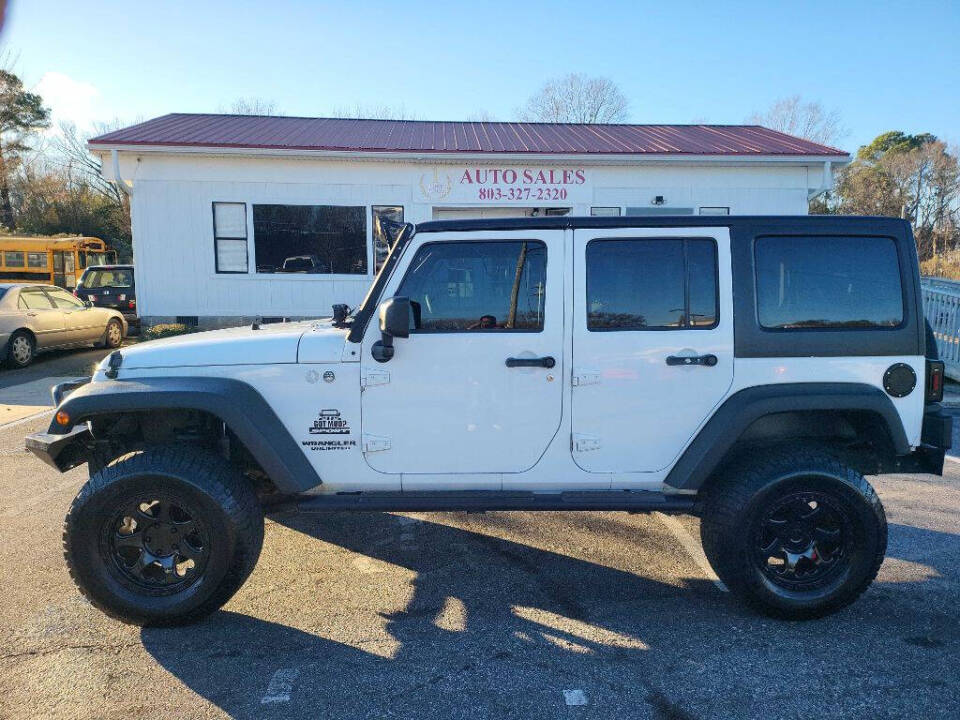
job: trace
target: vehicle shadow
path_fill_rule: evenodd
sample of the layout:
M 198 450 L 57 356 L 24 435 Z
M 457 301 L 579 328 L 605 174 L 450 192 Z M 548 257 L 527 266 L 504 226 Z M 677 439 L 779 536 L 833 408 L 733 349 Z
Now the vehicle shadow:
M 848 610 L 815 623 L 775 622 L 750 613 L 706 580 L 690 579 L 674 584 L 573 556 L 498 537 L 507 532 L 523 535 L 524 516 L 489 514 L 478 531 L 382 513 L 302 515 L 275 515 L 275 521 L 308 537 L 412 572 L 409 600 L 402 611 L 380 615 L 393 644 L 385 650 L 374 627 L 348 644 L 290 626 L 317 627 L 307 603 L 289 626 L 223 610 L 195 627 L 142 630 L 144 648 L 171 674 L 233 717 L 299 716 L 318 717 L 555 717 L 563 706 L 562 690 L 582 688 L 589 694 L 604 693 L 605 703 L 576 709 L 581 716 L 690 718 L 674 698 L 687 697 L 718 715 L 762 716 L 766 699 L 789 703 L 792 691 L 801 705 L 813 686 L 832 683 L 831 678 L 807 678 L 803 688 L 783 688 L 783 675 L 801 675 L 822 646 L 841 663 L 876 656 L 878 662 L 903 663 L 895 646 L 889 654 L 891 619 L 902 616 L 896 585 L 871 593 Z M 634 526 L 603 515 L 595 529 L 619 542 L 643 543 Z M 289 703 L 284 699 L 286 670 L 296 673 Z M 960 556 L 960 536 L 945 536 L 951 553 Z M 856 630 L 840 648 L 832 637 L 855 626 Z M 369 608 L 396 606 L 372 593 Z M 454 628 L 444 619 L 452 604 L 460 616 Z M 285 588 L 274 588 L 277 602 Z M 772 650 L 775 638 L 785 648 Z

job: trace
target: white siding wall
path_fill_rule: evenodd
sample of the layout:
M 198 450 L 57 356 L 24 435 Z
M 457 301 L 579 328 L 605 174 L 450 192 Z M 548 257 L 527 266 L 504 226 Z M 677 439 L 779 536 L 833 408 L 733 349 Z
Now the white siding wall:
M 133 183 L 132 216 L 139 310 L 143 316 L 305 316 L 329 314 L 333 302 L 358 303 L 372 279 L 370 204 L 403 205 L 407 222 L 432 220 L 434 207 L 463 206 L 464 202 L 431 202 L 424 197 L 418 179 L 435 168 L 431 163 L 179 155 L 121 153 L 121 174 Z M 571 207 L 572 214 L 588 215 L 592 206 L 649 206 L 654 196 L 663 195 L 667 207 L 726 206 L 735 214 L 806 214 L 808 188 L 820 186 L 823 165 L 753 164 L 748 166 L 651 164 L 629 166 L 581 166 L 587 169 L 588 184 L 578 192 L 576 203 L 557 201 L 548 205 Z M 251 206 L 256 203 L 366 205 L 369 275 L 258 275 L 254 272 L 255 244 Z M 231 275 L 215 273 L 212 207 L 214 201 L 247 202 L 249 275 Z M 442 166 L 444 172 L 455 173 L 471 163 Z M 547 162 L 530 165 L 557 167 Z M 525 205 L 547 205 L 541 201 Z

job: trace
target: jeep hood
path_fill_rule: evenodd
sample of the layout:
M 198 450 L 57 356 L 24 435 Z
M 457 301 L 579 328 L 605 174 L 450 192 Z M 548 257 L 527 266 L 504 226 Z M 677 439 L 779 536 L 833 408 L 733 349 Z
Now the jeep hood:
M 187 367 L 194 366 L 282 364 L 301 362 L 340 362 L 347 331 L 331 327 L 330 320 L 312 320 L 303 322 L 267 324 L 256 330 L 249 326 L 195 333 L 145 342 L 121 349 L 123 369 Z M 310 336 L 309 354 L 317 359 L 298 358 L 298 348 L 304 335 Z

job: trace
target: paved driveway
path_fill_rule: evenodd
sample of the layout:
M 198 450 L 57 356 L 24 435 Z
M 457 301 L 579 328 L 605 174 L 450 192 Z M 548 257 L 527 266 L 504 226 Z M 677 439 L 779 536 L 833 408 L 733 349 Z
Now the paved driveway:
M 46 424 L 39 418 L 0 430 L 0 718 L 62 717 L 437 718 L 733 718 L 960 717 L 960 464 L 950 464 L 947 477 L 891 476 L 875 480 L 890 519 L 890 550 L 878 580 L 856 605 L 828 619 L 804 623 L 775 622 L 747 612 L 714 583 L 696 553 L 697 520 L 617 513 L 508 513 L 273 515 L 268 522 L 265 545 L 257 571 L 223 611 L 190 628 L 141 630 L 109 620 L 82 600 L 67 576 L 60 553 L 60 521 L 85 476 L 81 468 L 61 476 L 22 452 L 22 436 Z

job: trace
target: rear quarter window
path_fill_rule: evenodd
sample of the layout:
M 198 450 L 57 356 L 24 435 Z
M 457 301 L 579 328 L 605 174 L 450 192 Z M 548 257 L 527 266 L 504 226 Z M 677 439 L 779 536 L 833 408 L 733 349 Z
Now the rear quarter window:
M 806 329 L 892 329 L 904 323 L 904 302 L 897 248 L 893 239 L 888 237 L 818 236 L 761 236 L 755 242 L 755 265 L 759 324 L 766 329 L 783 330 Z

